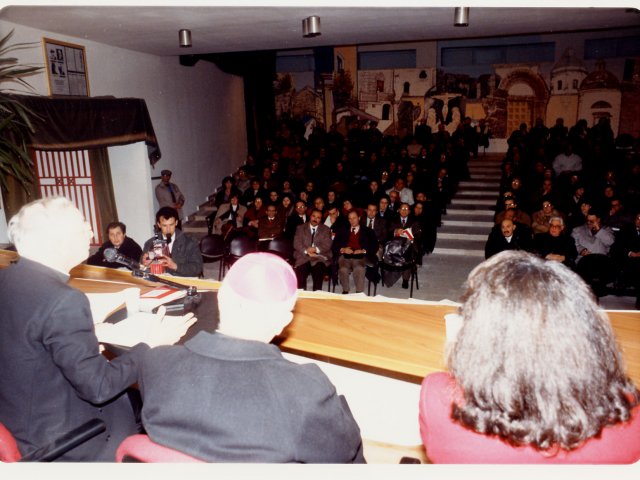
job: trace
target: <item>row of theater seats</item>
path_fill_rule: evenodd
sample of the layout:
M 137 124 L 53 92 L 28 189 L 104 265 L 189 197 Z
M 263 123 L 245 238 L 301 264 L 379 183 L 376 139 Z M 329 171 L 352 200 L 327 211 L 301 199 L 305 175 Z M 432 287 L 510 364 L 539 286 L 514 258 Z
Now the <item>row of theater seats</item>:
M 263 251 L 276 254 L 293 265 L 293 245 L 291 240 L 282 236 L 265 241 L 260 241 L 245 235 L 237 235 L 227 243 L 222 235 L 210 234 L 201 239 L 199 244 L 204 263 L 212 263 L 219 261 L 218 281 L 222 279 L 227 269 L 239 258 L 248 253 Z M 411 270 L 410 291 L 410 298 L 412 297 L 414 288 L 419 289 L 417 273 L 417 263 L 413 257 L 402 265 L 392 264 L 382 260 L 376 264 L 367 264 L 366 277 L 368 281 L 368 294 L 371 295 L 371 286 L 374 286 L 374 296 L 377 292 L 377 287 L 382 278 L 382 273 L 386 271 L 393 271 L 400 272 L 406 270 Z M 337 263 L 334 262 L 328 276 L 328 291 L 334 291 L 338 281 L 338 274 Z

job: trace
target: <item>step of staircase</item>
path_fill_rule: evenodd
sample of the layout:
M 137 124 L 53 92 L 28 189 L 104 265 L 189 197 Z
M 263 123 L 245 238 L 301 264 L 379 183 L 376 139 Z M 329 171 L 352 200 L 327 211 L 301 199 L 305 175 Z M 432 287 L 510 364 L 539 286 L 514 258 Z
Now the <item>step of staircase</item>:
M 492 210 L 495 205 L 496 201 L 488 198 L 484 199 L 476 199 L 454 198 L 448 207 L 448 209 L 464 209 L 487 210 Z
M 471 188 L 476 189 L 489 190 L 495 193 L 497 197 L 499 190 L 497 187 L 498 181 L 478 181 L 471 179 L 473 180 L 467 180 L 459 182 L 458 189 L 462 189 Z
M 182 228 L 183 232 L 188 233 L 192 233 L 197 234 L 202 233 L 206 234 L 208 230 L 206 221 L 200 220 L 196 220 L 194 221 L 190 221 L 183 224 Z
M 457 240 L 485 242 L 489 236 L 485 233 L 468 233 L 442 232 L 438 232 L 437 236 L 437 240 Z M 470 229 L 464 229 L 467 231 Z
M 205 206 L 200 208 L 199 209 L 199 210 L 193 214 L 188 217 L 189 222 L 190 221 L 206 221 L 206 217 L 210 215 L 211 213 L 215 212 L 215 208 L 212 206 Z
M 463 219 L 461 220 L 445 219 L 443 217 L 442 224 L 443 227 L 454 226 L 467 227 L 475 227 L 486 228 L 488 232 L 493 226 L 495 222 L 488 220 L 473 220 Z
M 454 198 L 457 199 L 471 199 L 475 198 L 480 199 L 491 199 L 495 203 L 497 199 L 497 196 L 494 190 L 479 190 L 473 189 L 475 190 L 459 190 L 456 194 Z
M 495 183 L 499 183 L 501 176 L 500 174 L 484 173 L 480 173 L 470 172 L 471 174 L 471 180 L 482 180 L 491 181 Z
M 457 256 L 472 257 L 482 259 L 484 259 L 484 250 L 474 249 L 465 249 L 449 248 L 445 248 L 435 247 L 432 254 L 446 255 Z
M 478 212 L 489 211 L 493 212 L 496 201 L 486 197 L 477 199 L 464 197 L 459 199 L 455 198 L 450 203 L 447 208 L 447 214 L 463 210 L 472 210 Z
M 474 217 L 471 219 L 478 220 L 492 220 L 494 217 L 494 212 L 485 208 L 476 210 L 472 209 L 458 209 L 448 208 L 446 217 L 448 220 L 455 219 L 460 219 Z

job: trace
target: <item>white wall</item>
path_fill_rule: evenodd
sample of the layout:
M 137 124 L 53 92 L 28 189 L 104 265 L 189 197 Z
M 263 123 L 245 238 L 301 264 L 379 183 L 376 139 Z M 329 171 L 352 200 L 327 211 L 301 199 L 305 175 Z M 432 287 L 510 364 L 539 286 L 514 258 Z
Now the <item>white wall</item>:
M 45 37 L 82 45 L 86 48 L 86 58 L 91 96 L 135 97 L 145 99 L 162 155 L 155 167 L 144 174 L 136 167 L 134 177 L 124 178 L 113 175 L 114 184 L 133 182 L 136 188 L 130 191 L 131 204 L 126 205 L 127 213 L 118 205 L 118 215 L 129 214 L 129 208 L 141 215 L 149 215 L 145 209 L 149 199 L 142 196 L 151 193 L 152 176 L 158 176 L 161 169 L 167 168 L 173 171 L 172 181 L 178 184 L 186 198 L 185 214 L 193 213 L 215 189 L 224 177 L 244 162 L 247 152 L 243 83 L 242 78 L 223 73 L 213 63 L 200 61 L 193 67 L 182 67 L 177 57 L 160 57 L 117 48 L 81 39 L 30 28 L 0 20 L 0 36 L 15 29 L 11 43 L 38 42 L 34 48 L 14 52 L 22 63 L 34 63 L 42 65 L 44 61 L 41 40 Z M 38 94 L 49 95 L 46 77 L 43 73 L 30 78 L 29 82 Z M 145 150 L 136 149 L 129 162 L 148 161 Z M 4 209 L 0 213 L 0 244 L 7 241 L 3 237 Z M 153 223 L 153 214 L 145 223 Z M 10 87 L 24 91 L 19 85 Z M 8 89 L 9 85 L 1 85 L 1 89 Z M 129 230 L 135 228 L 126 221 Z
M 127 235 L 133 239 L 142 246 L 144 241 L 152 236 L 155 213 L 153 188 L 150 182 L 140 182 L 139 178 L 151 178 L 151 168 L 149 162 L 143 161 L 132 162 L 131 158 L 143 158 L 147 151 L 145 143 L 140 142 L 132 145 L 110 147 L 108 151 L 112 178 L 119 180 L 113 182 L 114 192 L 119 219 L 127 226 Z M 131 205 L 136 205 L 136 208 L 131 208 Z

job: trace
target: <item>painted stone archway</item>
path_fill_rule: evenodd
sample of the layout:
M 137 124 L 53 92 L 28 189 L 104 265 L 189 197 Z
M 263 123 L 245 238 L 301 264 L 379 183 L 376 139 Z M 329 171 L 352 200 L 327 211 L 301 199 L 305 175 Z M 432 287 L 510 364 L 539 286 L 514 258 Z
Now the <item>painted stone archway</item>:
M 525 121 L 530 128 L 537 117 L 544 118 L 549 97 L 549 91 L 545 81 L 538 73 L 527 68 L 520 68 L 513 70 L 505 75 L 501 75 L 501 81 L 493 98 L 495 102 L 493 110 L 500 118 L 493 119 L 492 124 L 503 126 L 504 132 L 494 132 L 495 137 L 508 138 L 512 130 L 516 129 L 521 121 Z M 508 127 L 512 124 L 516 124 L 516 128 Z M 508 122 L 510 114 L 512 121 Z

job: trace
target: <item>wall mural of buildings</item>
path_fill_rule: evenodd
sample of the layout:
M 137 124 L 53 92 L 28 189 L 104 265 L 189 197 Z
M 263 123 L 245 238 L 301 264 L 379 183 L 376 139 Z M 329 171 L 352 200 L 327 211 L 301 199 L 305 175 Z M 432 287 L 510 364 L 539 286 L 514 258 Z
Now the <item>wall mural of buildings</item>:
M 493 64 L 493 73 L 474 78 L 463 74 L 448 74 L 434 68 L 359 70 L 354 66 L 356 55 L 344 55 L 345 47 L 336 54 L 336 71 L 332 73 L 305 77 L 314 79 L 313 84 L 296 85 L 295 79 L 300 77 L 293 73 L 280 73 L 275 84 L 277 118 L 295 117 L 304 119 L 309 133 L 316 124 L 326 127 L 335 123 L 339 131 L 346 133 L 349 123 L 355 119 L 376 122 L 383 133 L 403 136 L 413 133 L 416 125 L 424 121 L 435 132 L 441 123 L 451 134 L 464 117 L 470 117 L 475 125 L 484 120 L 490 129 L 494 138 L 506 138 L 524 122 L 530 128 L 539 118 L 548 126 L 554 125 L 557 118 L 563 118 L 565 125 L 572 126 L 580 119 L 585 119 L 591 127 L 602 117 L 607 117 L 616 136 L 622 132 L 640 137 L 640 59 L 636 59 L 631 80 L 623 81 L 607 70 L 606 59 L 598 60 L 593 70 L 589 71 L 571 48 L 567 49 L 544 79 L 539 63 Z

